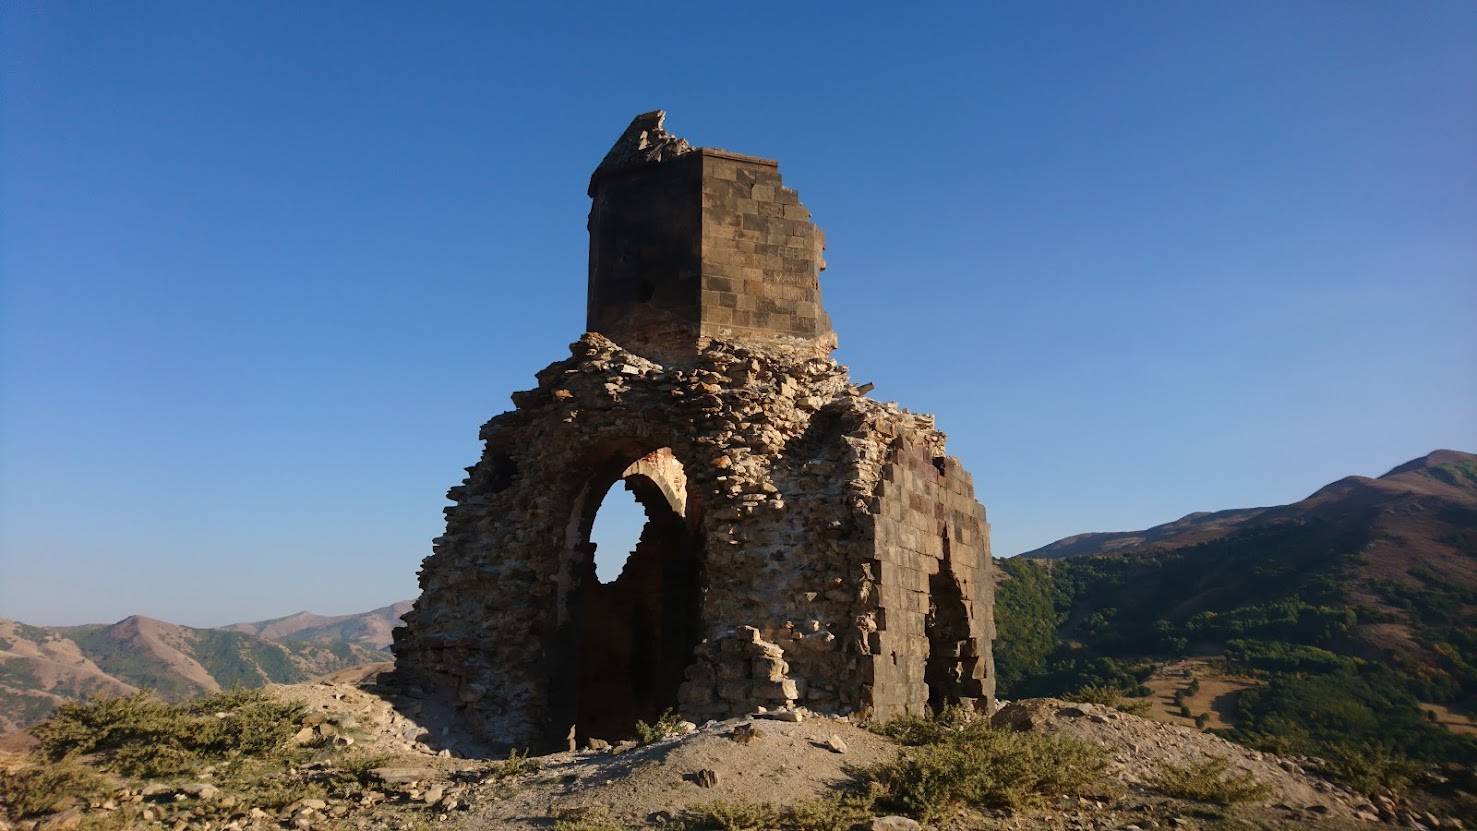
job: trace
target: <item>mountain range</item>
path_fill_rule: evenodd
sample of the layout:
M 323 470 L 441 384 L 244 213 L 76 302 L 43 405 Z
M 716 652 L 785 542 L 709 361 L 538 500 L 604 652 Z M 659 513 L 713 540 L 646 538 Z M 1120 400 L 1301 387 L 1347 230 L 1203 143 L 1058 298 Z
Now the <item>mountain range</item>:
M 305 612 L 273 620 L 235 624 L 215 629 L 186 627 L 142 616 L 132 616 L 112 624 L 63 627 L 39 627 L 0 618 L 0 733 L 37 722 L 62 702 L 95 694 L 123 695 L 147 686 L 167 700 L 175 701 L 236 686 L 254 687 L 269 683 L 294 683 L 351 666 L 388 660 L 390 632 L 411 603 L 407 601 L 360 614 L 328 617 Z
M 1194 554 L 1200 574 L 1219 576 L 1205 585 L 1186 586 L 1167 609 L 1188 613 L 1224 605 L 1227 596 L 1251 603 L 1246 581 L 1255 574 L 1237 575 L 1238 563 L 1260 570 L 1299 568 L 1337 586 L 1352 604 L 1368 610 L 1341 645 L 1348 653 L 1372 657 L 1398 655 L 1432 657 L 1413 634 L 1424 615 L 1411 607 L 1413 596 L 1438 593 L 1459 605 L 1477 592 L 1477 455 L 1449 450 L 1438 450 L 1394 468 L 1380 477 L 1349 476 L 1323 487 L 1306 498 L 1288 505 L 1194 513 L 1175 521 L 1140 531 L 1078 534 L 1021 555 L 1026 558 L 1053 559 L 1116 555 L 1131 559 L 1154 560 L 1173 554 Z M 1272 563 L 1256 561 L 1264 552 L 1279 552 Z
M 1322 767 L 1362 789 L 1399 787 L 1427 765 L 1477 762 L 1477 511 L 1477 455 L 1440 449 L 1374 478 L 1351 475 L 1289 505 L 1194 514 L 1142 531 L 1078 535 L 999 563 L 995 613 L 997 682 L 1002 696 L 1126 696 L 1163 719 L 1210 728 L 1256 749 L 1322 760 Z
M 1197 513 L 1142 531 L 1078 534 L 1020 556 L 1021 561 L 1089 560 L 1106 564 L 1076 571 L 1073 606 L 1057 625 L 1043 618 L 1035 628 L 1035 644 L 1022 634 L 1023 612 L 1006 610 L 1000 623 L 1002 642 L 997 645 L 1003 679 L 1028 677 L 1058 642 L 1111 635 L 1126 645 L 1152 642 L 1160 619 L 1190 639 L 1211 637 L 1249 609 L 1302 604 L 1303 611 L 1348 606 L 1357 620 L 1321 645 L 1347 655 L 1422 664 L 1436 672 L 1453 672 L 1452 648 L 1465 655 L 1466 645 L 1432 633 L 1472 631 L 1470 610 L 1477 605 L 1477 455 L 1441 449 L 1373 478 L 1351 475 L 1289 505 Z M 322 616 L 306 611 L 280 618 L 201 630 L 134 615 L 111 625 L 38 627 L 0 618 L 0 732 L 36 722 L 62 701 L 98 693 L 123 694 L 148 686 L 170 701 L 231 687 L 294 682 L 359 664 L 386 660 L 391 630 L 412 604 L 407 600 L 358 615 Z M 1030 660 L 1014 658 L 1025 647 Z

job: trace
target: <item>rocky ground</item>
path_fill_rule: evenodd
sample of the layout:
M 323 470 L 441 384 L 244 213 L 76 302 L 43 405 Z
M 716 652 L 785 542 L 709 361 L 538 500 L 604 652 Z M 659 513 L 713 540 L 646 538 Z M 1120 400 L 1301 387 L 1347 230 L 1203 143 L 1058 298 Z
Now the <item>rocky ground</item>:
M 704 725 L 670 725 L 674 734 L 638 747 L 635 741 L 535 758 L 481 759 L 476 747 L 455 737 L 450 721 L 423 700 L 377 685 L 379 667 L 332 675 L 318 682 L 274 688 L 278 695 L 306 702 L 309 711 L 294 741 L 302 750 L 250 778 L 209 768 L 187 781 L 111 781 L 95 798 L 54 806 L 52 814 L 0 822 L 0 831 L 129 828 L 225 831 L 253 829 L 569 829 L 576 831 L 672 826 L 696 820 L 707 806 L 790 805 L 836 793 L 853 782 L 856 770 L 894 758 L 899 745 L 841 718 L 802 712 L 763 713 Z M 1390 794 L 1372 799 L 1341 788 L 1305 770 L 1299 762 L 1259 753 L 1194 729 L 1148 720 L 1097 705 L 1038 699 L 1007 704 L 995 717 L 999 725 L 1046 735 L 1065 735 L 1105 748 L 1110 761 L 1101 781 L 1082 791 L 1022 810 L 959 814 L 937 824 L 939 829 L 1086 829 L 1343 828 L 1462 828 L 1462 807 L 1477 804 L 1459 795 L 1443 802 Z M 1229 806 L 1172 798 L 1152 788 L 1153 773 L 1164 765 L 1183 765 L 1215 758 L 1226 759 L 1229 773 L 1244 772 L 1267 788 L 1261 799 Z M 35 762 L 21 736 L 0 741 L 0 766 L 8 776 Z M 871 821 L 878 828 L 914 828 L 910 820 Z M 1446 781 L 1449 789 L 1473 783 Z

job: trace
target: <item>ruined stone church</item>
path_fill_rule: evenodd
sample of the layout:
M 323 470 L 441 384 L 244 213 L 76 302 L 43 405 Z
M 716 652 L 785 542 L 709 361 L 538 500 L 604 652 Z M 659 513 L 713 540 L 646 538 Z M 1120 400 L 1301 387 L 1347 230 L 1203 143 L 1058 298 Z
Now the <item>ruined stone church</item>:
M 395 636 L 396 675 L 456 704 L 471 731 L 496 744 L 543 748 L 577 737 L 623 738 L 670 707 L 695 722 L 785 707 L 883 718 L 958 703 L 984 710 L 993 708 L 993 594 L 988 525 L 968 473 L 949 455 L 931 417 L 875 401 L 830 356 L 837 340 L 819 297 L 825 238 L 771 160 L 688 144 L 663 130 L 663 112 L 638 115 L 599 165 L 590 181 L 588 325 L 568 357 L 537 373 L 537 387 L 513 395 L 514 408 L 483 425 L 484 455 L 448 494 L 447 526 L 420 570 L 421 595 Z M 603 583 L 596 575 L 591 529 L 603 497 L 619 481 L 643 506 L 648 522 L 617 579 Z

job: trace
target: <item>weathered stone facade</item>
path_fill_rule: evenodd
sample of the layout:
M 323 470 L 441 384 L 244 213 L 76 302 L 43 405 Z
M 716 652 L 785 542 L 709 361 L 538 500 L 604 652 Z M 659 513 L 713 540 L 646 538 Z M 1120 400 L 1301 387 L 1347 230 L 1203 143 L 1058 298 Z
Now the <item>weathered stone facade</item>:
M 639 116 L 592 177 L 589 332 L 571 346 L 572 356 L 539 372 L 537 388 L 513 395 L 515 408 L 482 427 L 485 452 L 462 485 L 451 489 L 446 531 L 421 569 L 422 593 L 394 645 L 400 676 L 458 701 L 471 730 L 496 743 L 540 746 L 563 742 L 574 724 L 580 737 L 618 738 L 670 707 L 695 720 L 787 706 L 886 716 L 959 701 L 986 710 L 993 704 L 993 598 L 987 523 L 968 474 L 949 456 L 931 418 L 871 400 L 828 355 L 836 342 L 818 296 L 823 237 L 771 161 L 689 146 L 661 130 L 661 113 Z M 619 479 L 645 508 L 648 522 L 619 579 L 604 585 L 596 578 L 590 532 L 600 501 Z

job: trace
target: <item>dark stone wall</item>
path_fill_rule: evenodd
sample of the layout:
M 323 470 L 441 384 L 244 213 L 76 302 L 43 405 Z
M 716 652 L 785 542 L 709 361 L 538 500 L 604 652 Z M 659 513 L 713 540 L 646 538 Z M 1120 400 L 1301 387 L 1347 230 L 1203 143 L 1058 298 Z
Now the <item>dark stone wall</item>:
M 693 148 L 662 130 L 662 112 L 638 115 L 592 176 L 587 330 L 603 334 L 637 354 L 664 364 L 693 361 L 709 340 L 762 344 L 808 356 L 827 356 L 837 345 L 829 318 L 821 306 L 819 275 L 824 268 L 825 238 L 794 190 L 784 187 L 776 161 L 709 148 Z
M 694 353 L 700 326 L 701 220 L 699 204 L 702 172 L 702 157 L 691 153 L 660 163 L 649 163 L 605 179 L 592 189 L 593 200 L 589 221 L 590 239 L 587 330 L 600 332 L 636 352 L 662 361 Z

